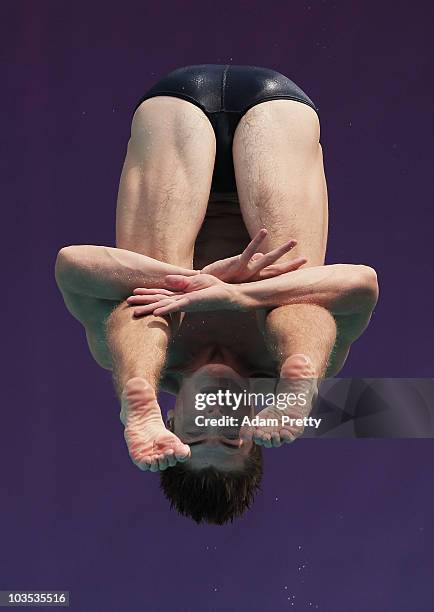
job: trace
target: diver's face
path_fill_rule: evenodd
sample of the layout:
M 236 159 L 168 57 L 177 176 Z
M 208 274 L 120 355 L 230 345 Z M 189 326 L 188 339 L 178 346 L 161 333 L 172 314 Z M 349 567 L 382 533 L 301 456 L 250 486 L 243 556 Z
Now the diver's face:
M 231 367 L 221 364 L 209 364 L 200 368 L 193 374 L 184 380 L 177 398 L 173 421 L 174 432 L 183 442 L 191 446 L 190 466 L 195 469 L 213 466 L 221 470 L 241 470 L 252 446 L 252 442 L 240 441 L 239 434 L 243 417 L 253 415 L 253 409 L 241 402 L 236 411 L 226 392 L 241 394 L 245 388 L 245 381 Z M 216 400 L 212 401 L 213 396 Z

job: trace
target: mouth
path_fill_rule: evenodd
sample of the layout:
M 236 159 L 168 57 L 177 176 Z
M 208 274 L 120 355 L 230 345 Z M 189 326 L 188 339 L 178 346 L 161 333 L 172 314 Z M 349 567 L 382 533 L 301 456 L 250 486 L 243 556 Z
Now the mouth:
M 244 441 L 241 440 L 237 441 L 230 441 L 226 439 L 220 441 L 220 444 L 216 444 L 210 447 L 207 445 L 202 443 L 202 441 L 194 441 L 186 442 L 190 447 L 191 451 L 196 455 L 198 450 L 200 454 L 204 454 L 224 451 L 224 453 L 231 455 L 237 455 L 244 444 Z
M 224 445 L 227 446 L 239 449 L 242 446 L 243 442 L 239 437 L 235 438 L 229 438 L 225 436 L 224 439 Z

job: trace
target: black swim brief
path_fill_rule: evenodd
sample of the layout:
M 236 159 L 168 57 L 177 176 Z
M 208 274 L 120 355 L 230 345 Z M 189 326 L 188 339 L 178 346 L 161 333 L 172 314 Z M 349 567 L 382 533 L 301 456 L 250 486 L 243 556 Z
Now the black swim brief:
M 311 99 L 290 79 L 274 70 L 255 66 L 208 64 L 180 67 L 171 72 L 152 86 L 136 105 L 134 112 L 145 99 L 157 96 L 172 96 L 184 99 L 200 107 L 211 122 L 216 138 L 216 156 L 211 188 L 211 193 L 237 193 L 232 154 L 232 144 L 235 130 L 241 118 L 250 108 L 259 103 L 276 99 L 286 99 L 298 101 L 306 104 L 318 111 Z

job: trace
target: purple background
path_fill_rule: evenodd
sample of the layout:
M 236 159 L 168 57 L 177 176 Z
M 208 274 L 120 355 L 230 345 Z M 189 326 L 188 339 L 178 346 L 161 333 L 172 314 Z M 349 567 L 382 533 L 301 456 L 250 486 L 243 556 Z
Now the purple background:
M 128 459 L 109 373 L 99 369 L 88 354 L 83 331 L 64 308 L 52 276 L 56 251 L 66 244 L 114 244 L 115 201 L 134 103 L 154 81 L 178 66 L 199 63 L 250 64 L 274 68 L 295 80 L 319 106 L 330 202 L 329 262 L 368 263 L 378 270 L 382 293 L 369 330 L 356 344 L 341 376 L 432 377 L 432 244 L 433 238 L 431 132 L 429 3 L 320 1 L 303 2 L 190 2 L 37 2 L 1 2 L 2 60 L 5 67 L 1 140 L 6 147 L 3 162 L 3 300 L 3 356 L 1 474 L 0 589 L 70 589 L 73 610 L 117 611 L 122 610 L 298 610 L 392 612 L 429 610 L 433 567 L 432 440 L 301 440 L 294 446 L 266 452 L 264 485 L 252 510 L 231 527 L 198 526 L 172 512 L 158 491 L 158 476 L 140 473 Z

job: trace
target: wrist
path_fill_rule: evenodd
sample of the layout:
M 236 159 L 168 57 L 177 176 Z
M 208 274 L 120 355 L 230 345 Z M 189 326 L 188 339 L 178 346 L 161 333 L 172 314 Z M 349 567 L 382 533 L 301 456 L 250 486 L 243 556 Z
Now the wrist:
M 234 310 L 248 311 L 259 307 L 252 298 L 246 288 L 244 283 L 232 284 L 226 283 L 228 287 L 231 294 L 231 301 Z
M 172 274 L 185 276 L 188 277 L 199 275 L 201 272 L 200 270 L 190 269 L 192 268 L 177 266 L 171 266 L 171 270 L 166 272 L 166 275 Z
M 185 271 L 183 274 L 186 276 L 193 276 L 198 275 L 204 272 L 202 270 L 198 270 L 192 269 L 190 271 L 189 269 L 189 274 L 185 274 Z

